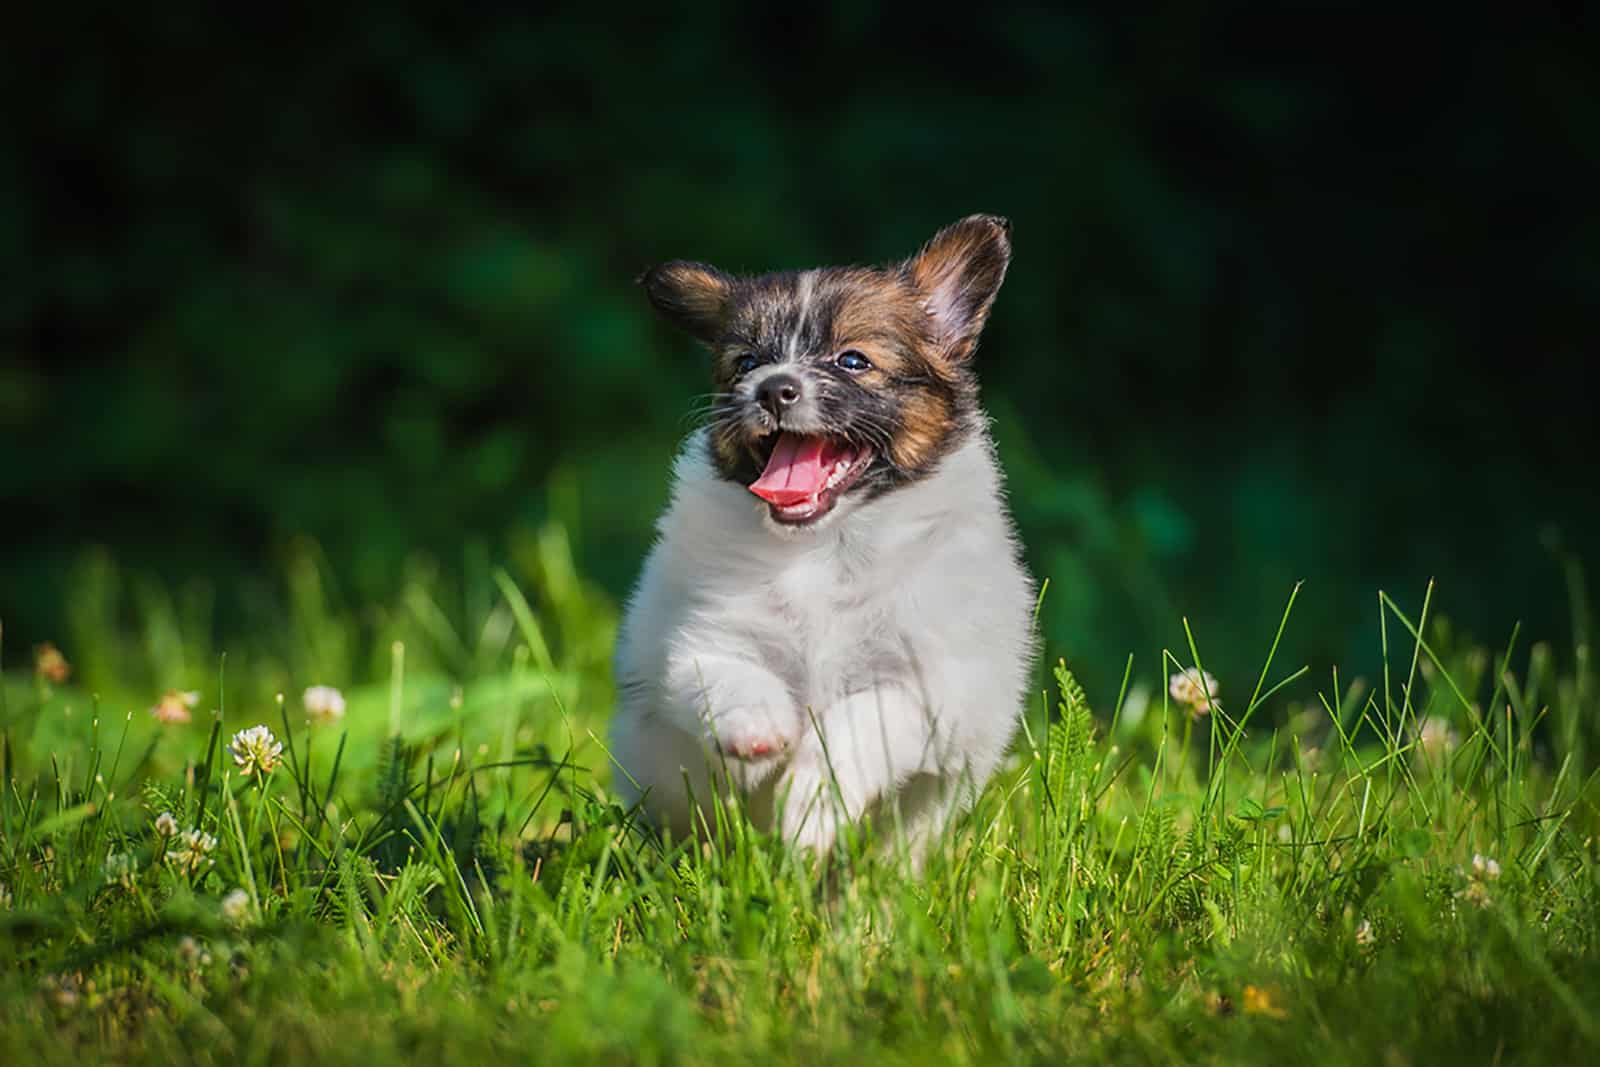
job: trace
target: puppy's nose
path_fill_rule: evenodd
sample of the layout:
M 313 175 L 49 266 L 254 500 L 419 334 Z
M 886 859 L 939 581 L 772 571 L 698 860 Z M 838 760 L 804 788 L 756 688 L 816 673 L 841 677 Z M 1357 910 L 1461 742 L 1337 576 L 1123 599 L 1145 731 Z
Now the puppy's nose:
M 801 397 L 801 383 L 799 379 L 789 374 L 779 373 L 768 377 L 761 382 L 756 391 L 756 398 L 759 404 L 775 418 L 780 418 L 784 411 L 796 404 Z

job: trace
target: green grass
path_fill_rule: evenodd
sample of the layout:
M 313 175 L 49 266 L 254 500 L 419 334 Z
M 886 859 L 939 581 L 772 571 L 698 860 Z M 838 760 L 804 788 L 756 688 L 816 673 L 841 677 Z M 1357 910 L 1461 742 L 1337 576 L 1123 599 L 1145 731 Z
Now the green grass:
M 210 646 L 205 596 L 124 580 L 105 559 L 89 563 L 70 595 L 74 629 L 60 642 L 77 670 L 64 685 L 34 675 L 27 650 L 4 649 L 4 787 L 0 815 L 0 1063 L 360 1063 L 861 1061 L 1562 1062 L 1600 1046 L 1600 853 L 1596 847 L 1597 695 L 1582 631 L 1572 652 L 1512 641 L 1491 653 L 1463 643 L 1430 616 L 1380 596 L 1373 616 L 1386 650 L 1368 683 L 1273 662 L 1284 620 L 1264 619 L 1260 676 L 1222 679 L 1222 709 L 1197 719 L 1164 697 L 1166 675 L 1199 661 L 1198 644 L 1129 663 L 1120 692 L 1084 694 L 1064 664 L 1045 675 L 1013 759 L 916 877 L 865 828 L 823 860 L 789 851 L 726 809 L 695 842 L 654 841 L 608 798 L 604 735 L 615 612 L 575 574 L 562 530 L 553 526 L 514 551 L 513 577 L 470 553 L 454 582 L 419 568 L 396 604 L 366 610 L 342 605 L 311 549 L 295 554 L 267 625 L 223 652 Z M 226 748 L 234 732 L 265 723 L 286 747 L 269 777 L 241 777 Z M 169 861 L 154 819 L 162 811 L 216 839 L 208 862 L 192 873 Z M 342 685 L 350 704 L 340 723 L 308 724 L 298 694 L 319 683 Z M 167 688 L 200 691 L 192 724 L 160 725 L 146 711 Z

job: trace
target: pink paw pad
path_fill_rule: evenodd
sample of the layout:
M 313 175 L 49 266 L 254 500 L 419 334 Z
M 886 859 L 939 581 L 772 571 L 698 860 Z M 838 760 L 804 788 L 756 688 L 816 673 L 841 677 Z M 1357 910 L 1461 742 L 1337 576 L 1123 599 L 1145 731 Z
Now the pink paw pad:
M 724 739 L 719 746 L 723 754 L 740 759 L 759 759 L 773 755 L 781 751 L 785 746 L 780 742 L 765 739 L 733 740 Z

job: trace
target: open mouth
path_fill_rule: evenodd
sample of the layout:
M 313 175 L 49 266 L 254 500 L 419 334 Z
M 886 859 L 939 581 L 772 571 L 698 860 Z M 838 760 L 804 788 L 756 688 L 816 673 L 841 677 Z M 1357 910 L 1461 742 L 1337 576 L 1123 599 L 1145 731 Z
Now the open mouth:
M 803 525 L 814 521 L 829 511 L 835 503 L 864 473 L 872 458 L 872 450 L 818 435 L 803 435 L 785 431 L 777 435 L 761 476 L 749 486 L 750 491 L 768 503 L 772 517 L 782 524 Z

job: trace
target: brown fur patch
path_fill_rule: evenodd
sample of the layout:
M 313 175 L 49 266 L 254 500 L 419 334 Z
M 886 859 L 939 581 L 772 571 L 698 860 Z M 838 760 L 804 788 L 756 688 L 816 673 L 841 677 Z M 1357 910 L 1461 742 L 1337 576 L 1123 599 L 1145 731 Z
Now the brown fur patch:
M 926 354 L 933 340 L 930 320 L 920 305 L 918 295 L 898 272 L 859 272 L 862 277 L 850 278 L 838 301 L 831 330 L 834 351 L 856 348 L 878 355 L 874 363 L 890 373 L 923 371 L 921 356 Z
M 908 264 L 913 281 L 924 296 L 924 305 L 934 322 L 940 344 L 952 360 L 970 358 L 1005 275 L 1011 255 L 1010 222 L 997 216 L 973 215 L 940 230 Z
M 712 434 L 711 443 L 718 467 L 725 471 L 737 470 L 750 462 L 747 442 L 744 435 L 736 431 L 731 427 L 725 427 Z
M 862 351 L 884 375 L 902 379 L 935 379 L 948 384 L 958 379 L 960 371 L 943 359 L 935 338 L 932 321 L 923 306 L 921 297 L 903 271 L 857 270 L 841 273 L 832 283 L 840 288 L 832 317 L 831 350 L 834 354 L 852 348 Z
M 892 458 L 898 468 L 907 471 L 919 471 L 925 469 L 941 453 L 943 444 L 954 427 L 952 403 L 940 394 L 930 391 L 919 391 L 909 395 L 901 404 L 900 429 L 893 439 Z
M 960 368 L 949 361 L 938 343 L 921 295 L 903 271 L 842 271 L 833 279 L 841 290 L 831 329 L 833 353 L 855 348 L 870 360 L 874 368 L 856 379 L 865 388 L 880 391 L 894 409 L 897 428 L 890 441 L 889 457 L 899 470 L 910 473 L 927 469 L 937 459 L 957 424 L 957 401 L 970 392 Z
M 712 343 L 721 332 L 733 287 L 733 279 L 714 268 L 700 263 L 679 260 L 662 264 L 645 273 L 640 279 L 652 304 L 665 316 L 705 343 Z

